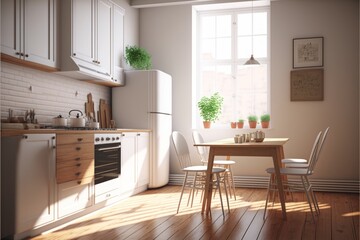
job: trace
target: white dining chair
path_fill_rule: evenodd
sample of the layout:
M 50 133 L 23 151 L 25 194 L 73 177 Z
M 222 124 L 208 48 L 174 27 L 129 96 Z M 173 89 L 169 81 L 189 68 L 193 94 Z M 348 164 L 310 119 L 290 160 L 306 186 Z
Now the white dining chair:
M 185 174 L 185 176 L 178 205 L 177 212 L 178 214 L 183 194 L 185 188 L 190 188 L 190 192 L 188 200 L 188 205 L 191 196 L 191 206 L 192 206 L 195 193 L 197 189 L 204 190 L 205 188 L 205 181 L 207 166 L 199 165 L 201 166 L 196 166 L 192 165 L 188 146 L 186 141 L 183 135 L 177 131 L 172 132 L 172 139 L 176 154 L 179 161 L 180 167 Z M 213 167 L 212 173 L 216 178 L 211 183 L 213 188 L 218 189 L 223 216 L 225 216 L 220 185 L 221 183 L 224 184 L 224 188 L 226 189 L 226 182 L 221 175 L 225 173 L 226 169 L 218 167 Z M 225 190 L 228 209 L 230 211 L 229 201 L 228 196 Z M 193 181 L 189 180 L 189 173 L 194 175 Z
M 308 161 L 307 159 L 295 158 L 284 158 L 286 159 L 282 159 L 282 163 L 285 164 L 285 167 L 300 168 L 308 167 L 309 162 Z M 327 127 L 322 138 L 320 142 L 321 147 L 320 146 L 320 150 L 322 146 L 325 140 L 327 135 L 330 128 L 331 127 Z M 310 155 L 311 156 L 312 152 Z
M 318 204 L 315 194 L 314 194 L 312 185 L 308 179 L 314 172 L 315 167 L 319 157 L 322 147 L 327 135 L 328 131 L 326 131 L 322 138 L 322 132 L 320 131 L 315 139 L 307 167 L 303 168 L 280 168 L 280 174 L 282 175 L 298 177 L 300 178 L 302 187 L 306 195 L 314 223 L 315 221 L 313 207 L 318 215 L 320 211 Z M 267 198 L 266 197 L 265 208 L 263 218 L 265 219 L 268 203 L 269 198 L 271 191 L 276 190 L 276 178 L 270 177 L 275 174 L 275 168 L 269 168 L 265 170 L 270 176 L 269 180 Z M 288 183 L 290 188 L 293 187 Z
M 225 180 L 227 183 L 227 187 L 229 188 L 230 198 L 231 198 L 233 194 L 235 200 L 236 200 L 235 189 L 235 185 L 232 171 L 231 166 L 235 164 L 235 161 L 234 161 L 226 159 L 222 160 L 214 160 L 213 166 L 218 167 L 222 167 L 226 169 L 226 171 L 224 174 Z M 196 145 L 197 152 L 200 158 L 202 163 L 207 166 L 208 160 L 208 156 L 209 152 L 207 147 L 197 146 Z M 204 143 L 204 140 L 202 136 L 199 132 L 194 130 L 192 134 L 194 144 L 203 143 Z

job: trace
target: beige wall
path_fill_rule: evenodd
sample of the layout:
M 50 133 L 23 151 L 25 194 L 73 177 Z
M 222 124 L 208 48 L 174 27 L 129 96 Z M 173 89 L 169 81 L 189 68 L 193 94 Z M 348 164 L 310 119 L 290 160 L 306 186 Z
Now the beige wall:
M 323 1 L 300 0 L 286 1 L 271 1 L 271 100 L 272 128 L 266 131 L 267 136 L 278 137 L 290 137 L 290 141 L 285 146 L 285 156 L 290 157 L 308 157 L 316 132 L 330 126 L 331 130 L 322 154 L 315 177 L 319 179 L 336 179 L 359 180 L 359 8 L 357 0 L 337 0 Z M 191 22 L 191 5 L 147 8 L 140 10 L 140 45 L 148 49 L 153 58 L 153 67 L 167 72 L 173 76 L 173 129 L 184 133 L 190 145 L 191 141 L 192 119 L 192 86 L 191 41 L 192 37 Z M 324 36 L 324 80 L 325 100 L 318 102 L 290 102 L 290 72 L 292 68 L 292 38 L 311 36 Z M 235 171 L 237 175 L 265 176 L 264 169 L 272 164 L 269 158 L 248 160 L 243 158 L 238 161 Z M 207 130 L 199 129 L 207 140 L 232 136 L 240 130 Z M 172 151 L 171 160 L 171 173 L 180 173 L 176 157 Z

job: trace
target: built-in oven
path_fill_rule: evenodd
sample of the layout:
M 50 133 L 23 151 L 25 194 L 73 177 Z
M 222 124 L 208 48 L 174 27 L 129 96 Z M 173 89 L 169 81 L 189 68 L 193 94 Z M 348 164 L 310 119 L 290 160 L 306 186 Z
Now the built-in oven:
M 113 134 L 102 133 L 94 135 L 94 150 L 95 170 L 94 174 L 95 190 L 95 202 L 97 203 L 104 200 L 114 196 L 116 190 L 120 188 L 119 183 L 119 176 L 121 173 L 121 134 Z

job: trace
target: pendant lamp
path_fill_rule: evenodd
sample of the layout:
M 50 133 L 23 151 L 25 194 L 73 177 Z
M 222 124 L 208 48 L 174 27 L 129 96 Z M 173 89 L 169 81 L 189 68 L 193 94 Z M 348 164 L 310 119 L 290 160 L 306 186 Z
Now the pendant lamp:
M 253 57 L 253 0 L 252 1 L 252 21 L 251 26 L 252 24 L 251 28 L 252 32 L 251 36 L 252 40 L 252 53 L 250 59 L 247 61 L 246 61 L 244 65 L 257 65 L 261 64 Z

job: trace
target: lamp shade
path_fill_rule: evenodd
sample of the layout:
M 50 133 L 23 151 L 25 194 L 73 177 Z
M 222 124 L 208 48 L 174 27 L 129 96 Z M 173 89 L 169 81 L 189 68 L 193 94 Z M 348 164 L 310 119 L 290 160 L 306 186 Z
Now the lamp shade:
M 255 58 L 254 60 L 253 54 L 252 54 L 249 60 L 246 61 L 244 65 L 260 65 L 260 64 Z

